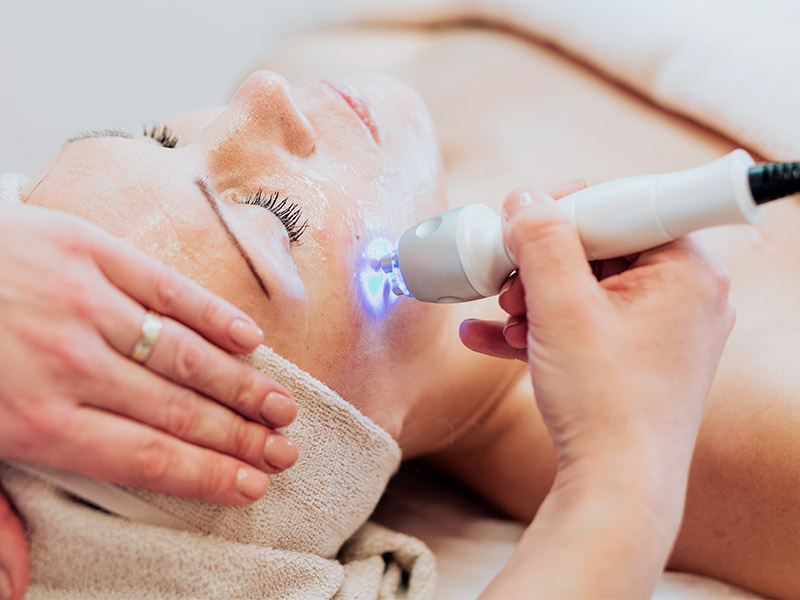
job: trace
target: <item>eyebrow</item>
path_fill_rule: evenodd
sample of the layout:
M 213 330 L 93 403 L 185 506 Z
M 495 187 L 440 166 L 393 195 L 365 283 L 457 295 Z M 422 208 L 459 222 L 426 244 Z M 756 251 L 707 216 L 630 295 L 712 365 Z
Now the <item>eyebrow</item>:
M 198 178 L 194 180 L 195 185 L 200 189 L 204 197 L 226 232 L 228 238 L 242 257 L 259 286 L 267 298 L 270 299 L 270 295 L 266 286 L 262 278 L 256 269 L 253 261 L 249 254 L 241 244 L 221 212 L 217 202 L 208 185 L 203 179 Z M 133 135 L 120 129 L 104 129 L 102 130 L 93 130 L 82 132 L 66 140 L 64 146 L 76 141 L 89 138 L 110 137 L 133 138 Z
M 194 180 L 195 185 L 201 190 L 207 202 L 225 230 L 228 238 L 240 254 L 265 295 L 269 299 L 270 295 L 263 280 L 255 268 L 253 260 L 241 244 L 231 229 L 228 223 L 220 211 L 218 204 L 207 183 L 203 180 L 198 178 Z
M 82 132 L 74 136 L 67 139 L 64 143 L 65 146 L 73 142 L 89 138 L 110 137 L 133 138 L 133 135 L 125 131 L 119 129 L 115 129 L 111 129 L 93 130 Z

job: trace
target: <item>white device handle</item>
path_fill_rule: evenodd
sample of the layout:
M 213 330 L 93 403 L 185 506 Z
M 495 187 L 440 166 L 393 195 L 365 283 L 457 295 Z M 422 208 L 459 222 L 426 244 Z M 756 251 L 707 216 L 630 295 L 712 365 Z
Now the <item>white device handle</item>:
M 737 150 L 705 165 L 672 173 L 642 176 L 606 182 L 581 190 L 558 201 L 559 205 L 567 214 L 579 233 L 588 259 L 593 260 L 619 257 L 656 247 L 696 230 L 717 225 L 758 222 L 763 209 L 752 199 L 748 179 L 748 169 L 755 163 L 745 150 Z
M 624 256 L 656 247 L 695 230 L 720 225 L 758 222 L 763 210 L 754 200 L 748 177 L 754 162 L 745 150 L 737 150 L 708 164 L 675 173 L 641 176 L 607 182 L 581 190 L 559 200 L 558 204 L 577 229 L 588 259 L 595 260 Z M 392 278 L 394 291 L 425 301 L 444 303 L 468 301 L 497 294 L 506 278 L 516 267 L 514 258 L 504 245 L 500 218 L 486 205 L 477 204 L 451 210 L 427 219 L 404 233 L 392 255 L 381 260 L 381 268 Z

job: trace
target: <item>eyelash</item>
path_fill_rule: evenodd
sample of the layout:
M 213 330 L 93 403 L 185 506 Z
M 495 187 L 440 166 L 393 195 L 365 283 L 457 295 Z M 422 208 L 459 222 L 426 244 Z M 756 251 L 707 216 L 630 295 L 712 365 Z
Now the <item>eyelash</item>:
M 308 223 L 307 219 L 300 223 L 302 215 L 302 208 L 296 203 L 290 203 L 287 198 L 279 199 L 278 191 L 268 195 L 260 190 L 247 197 L 243 204 L 252 205 L 256 205 L 271 211 L 283 224 L 287 231 L 290 243 L 296 243 L 308 227 Z
M 297 243 L 308 226 L 307 219 L 300 223 L 303 211 L 297 203 L 290 203 L 287 198 L 279 199 L 278 191 L 268 195 L 260 190 L 247 197 L 243 204 L 250 205 L 256 205 L 271 211 L 282 223 L 287 231 L 290 243 Z M 174 148 L 178 143 L 178 138 L 168 126 L 162 125 L 144 129 L 146 135 L 154 139 L 166 148 Z
M 166 148 L 175 148 L 179 141 L 177 136 L 173 133 L 172 129 L 164 125 L 157 125 L 150 128 L 145 128 L 144 134 L 154 139 Z

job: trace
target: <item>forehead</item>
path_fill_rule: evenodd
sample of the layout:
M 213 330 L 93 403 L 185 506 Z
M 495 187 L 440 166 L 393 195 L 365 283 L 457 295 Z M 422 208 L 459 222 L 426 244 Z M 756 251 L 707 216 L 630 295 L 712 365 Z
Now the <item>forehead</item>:
M 194 182 L 195 172 L 184 157 L 143 141 L 118 138 L 95 138 L 77 141 L 67 145 L 53 162 L 27 186 L 23 193 L 30 203 L 79 215 L 194 278 L 199 270 L 197 259 L 207 254 L 220 258 L 230 252 L 221 225 Z
M 214 221 L 193 181 L 191 164 L 183 157 L 141 140 L 118 138 L 93 138 L 69 143 L 54 160 L 27 188 L 28 200 L 34 204 L 45 205 L 81 215 L 117 235 L 125 237 L 135 229 L 158 229 L 172 223 L 172 227 L 182 229 L 209 226 Z
M 218 295 L 234 303 L 261 322 L 269 316 L 263 293 L 196 181 L 202 172 L 181 152 L 165 149 L 145 141 L 114 138 L 96 138 L 77 141 L 65 147 L 56 159 L 23 189 L 23 197 L 30 203 L 75 214 L 92 222 L 194 280 Z

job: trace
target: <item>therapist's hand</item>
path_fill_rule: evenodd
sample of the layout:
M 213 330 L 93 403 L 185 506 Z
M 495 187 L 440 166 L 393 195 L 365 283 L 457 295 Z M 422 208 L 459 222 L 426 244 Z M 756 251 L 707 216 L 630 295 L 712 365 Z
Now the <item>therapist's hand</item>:
M 296 448 L 275 428 L 290 424 L 297 408 L 283 387 L 228 354 L 250 352 L 262 341 L 262 333 L 249 316 L 177 273 L 80 218 L 40 208 L 16 205 L 0 207 L 0 458 L 33 463 L 130 486 L 226 504 L 248 504 L 263 495 L 269 484 L 268 474 L 290 467 L 297 458 Z M 25 539 L 4 498 L 0 498 L 0 566 L 10 571 L 16 594 L 24 590 L 26 572 L 21 571 L 19 557 L 26 554 Z M 164 328 L 144 365 L 129 359 L 148 309 L 162 314 Z
M 528 362 L 538 406 L 554 442 L 561 468 L 586 463 L 596 466 L 606 455 L 618 468 L 637 458 L 654 461 L 653 465 L 687 470 L 706 397 L 723 348 L 734 322 L 734 310 L 727 296 L 729 283 L 726 269 L 688 237 L 642 254 L 623 271 L 618 260 L 613 270 L 622 272 L 600 279 L 595 276 L 607 266 L 600 264 L 593 272 L 586 260 L 576 231 L 551 197 L 537 192 L 513 193 L 506 201 L 504 212 L 504 236 L 519 265 L 519 275 L 510 281 L 500 298 L 500 305 L 510 316 L 506 324 L 467 320 L 462 327 L 462 340 L 472 349 L 498 356 L 519 358 Z M 662 457 L 669 457 L 670 465 L 657 465 Z M 636 457 L 630 457 L 632 447 L 641 453 Z
M 510 325 L 468 320 L 462 327 L 462 340 L 473 349 L 501 356 L 515 356 L 527 360 L 537 405 L 553 442 L 558 462 L 554 483 L 505 568 L 486 591 L 488 597 L 518 597 L 523 590 L 532 597 L 649 597 L 667 560 L 680 524 L 691 458 L 707 395 L 734 318 L 726 269 L 687 237 L 640 255 L 626 270 L 597 280 L 605 264 L 593 271 L 587 262 L 577 232 L 550 196 L 522 191 L 510 195 L 504 206 L 504 236 L 519 265 L 519 274 L 499 300 L 510 316 Z

